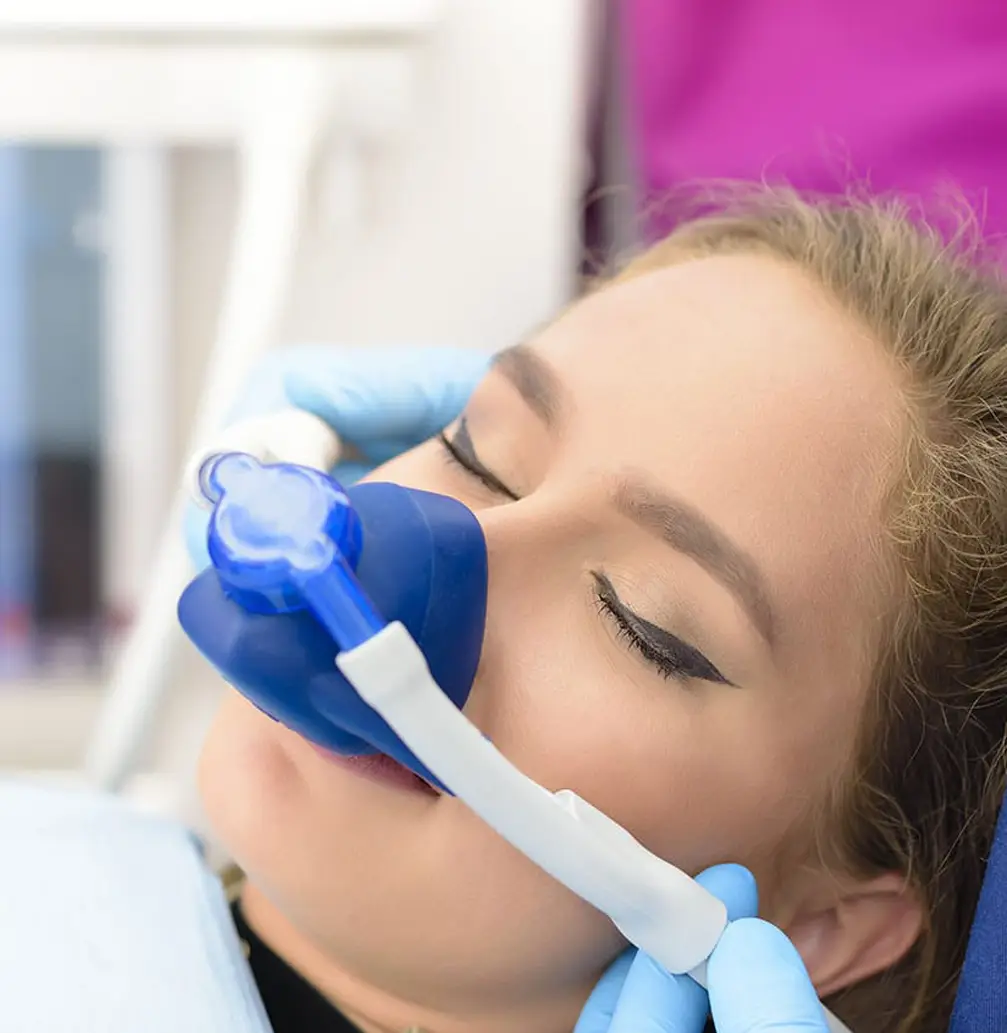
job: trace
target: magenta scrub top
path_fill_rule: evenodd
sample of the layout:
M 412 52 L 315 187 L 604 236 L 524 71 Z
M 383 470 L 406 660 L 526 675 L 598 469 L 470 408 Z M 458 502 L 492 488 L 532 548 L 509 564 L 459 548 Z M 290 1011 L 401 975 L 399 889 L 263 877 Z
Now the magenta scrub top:
M 804 190 L 831 192 L 844 189 L 851 180 L 881 193 L 896 190 L 930 204 L 955 188 L 980 213 L 987 235 L 1007 234 L 1007 0 L 619 0 L 630 109 L 631 141 L 647 198 L 661 199 L 676 185 L 707 178 L 783 181 Z M 658 233 L 674 220 L 672 202 L 653 228 Z

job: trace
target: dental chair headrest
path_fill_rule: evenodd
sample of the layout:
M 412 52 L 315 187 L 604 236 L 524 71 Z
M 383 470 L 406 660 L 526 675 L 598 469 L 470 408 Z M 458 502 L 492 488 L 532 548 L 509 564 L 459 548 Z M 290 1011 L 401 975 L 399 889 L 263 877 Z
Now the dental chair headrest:
M 965 963 L 959 984 L 949 1033 L 1004 1033 L 1007 1029 L 1007 801 L 1002 806 L 978 905 L 970 936 Z

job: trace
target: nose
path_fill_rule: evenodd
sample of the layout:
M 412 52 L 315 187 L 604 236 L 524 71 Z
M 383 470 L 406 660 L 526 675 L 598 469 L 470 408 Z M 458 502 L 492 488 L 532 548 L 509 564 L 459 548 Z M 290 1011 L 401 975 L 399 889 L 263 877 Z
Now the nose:
M 560 491 L 539 491 L 517 502 L 476 511 L 485 538 L 490 572 L 490 596 L 504 593 L 525 596 L 544 587 L 544 582 L 562 579 L 577 569 L 582 562 L 589 543 L 597 531 L 597 523 L 591 515 L 588 501 Z
M 220 463 L 235 483 L 220 484 L 210 534 L 214 567 L 200 575 L 179 601 L 179 617 L 190 638 L 235 687 L 268 714 L 321 746 L 343 753 L 383 751 L 430 781 L 435 781 L 375 711 L 368 707 L 334 666 L 332 636 L 343 649 L 358 645 L 390 620 L 403 623 L 423 653 L 435 680 L 458 707 L 465 702 L 475 674 L 484 626 L 487 554 L 480 524 L 467 508 L 449 497 L 386 483 L 360 484 L 345 493 L 326 476 L 296 467 L 264 467 L 246 456 Z M 360 624 L 355 607 L 361 603 L 379 624 L 361 639 L 344 640 Z M 332 558 L 308 569 L 290 545 L 318 544 L 310 553 Z M 338 531 L 350 521 L 357 530 L 349 551 Z M 322 624 L 302 612 L 307 601 Z
M 476 510 L 486 543 L 488 562 L 488 583 L 485 626 L 479 668 L 464 712 L 494 741 L 503 745 L 503 727 L 525 721 L 530 685 L 537 680 L 528 674 L 548 662 L 548 655 L 569 638 L 571 606 L 598 528 L 586 505 L 578 504 L 564 493 L 546 494 L 543 490 L 517 502 Z

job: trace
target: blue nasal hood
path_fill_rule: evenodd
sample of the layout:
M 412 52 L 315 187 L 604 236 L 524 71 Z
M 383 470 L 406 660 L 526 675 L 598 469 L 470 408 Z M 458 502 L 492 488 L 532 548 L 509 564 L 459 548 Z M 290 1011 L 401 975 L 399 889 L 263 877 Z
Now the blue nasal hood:
M 178 617 L 188 637 L 225 679 L 264 712 L 317 745 L 344 755 L 384 752 L 435 785 L 440 784 L 339 672 L 334 662 L 337 653 L 360 644 L 391 621 L 401 621 L 423 652 L 435 681 L 459 709 L 466 703 L 478 665 L 485 622 L 487 583 L 486 545 L 480 524 L 468 507 L 449 497 L 387 483 L 365 483 L 344 490 L 333 478 L 306 468 L 284 464 L 264 465 L 249 456 L 233 454 L 216 458 L 204 479 L 205 493 L 215 505 L 207 536 L 212 565 L 193 580 L 179 600 Z M 337 641 L 308 610 L 306 601 L 323 593 L 326 611 L 340 614 Z

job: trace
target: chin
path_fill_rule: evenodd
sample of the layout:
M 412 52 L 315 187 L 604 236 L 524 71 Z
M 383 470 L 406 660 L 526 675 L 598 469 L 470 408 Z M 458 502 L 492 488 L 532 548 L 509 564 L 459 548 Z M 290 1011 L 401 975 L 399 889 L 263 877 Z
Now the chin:
M 373 784 L 334 766 L 302 739 L 263 715 L 235 692 L 223 702 L 206 741 L 198 776 L 205 811 L 220 843 L 276 912 L 314 943 L 323 943 L 333 963 L 383 985 L 386 981 L 417 1002 L 457 990 L 457 980 L 482 987 L 480 992 L 512 997 L 518 991 L 538 990 L 558 978 L 571 983 L 599 970 L 622 945 L 607 921 L 540 872 L 453 798 L 434 799 Z

